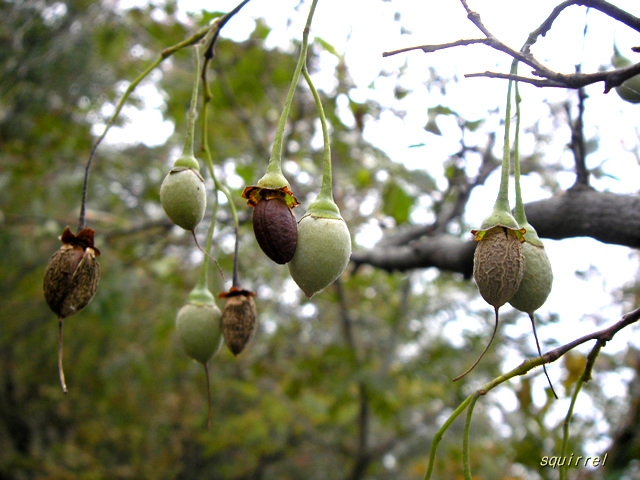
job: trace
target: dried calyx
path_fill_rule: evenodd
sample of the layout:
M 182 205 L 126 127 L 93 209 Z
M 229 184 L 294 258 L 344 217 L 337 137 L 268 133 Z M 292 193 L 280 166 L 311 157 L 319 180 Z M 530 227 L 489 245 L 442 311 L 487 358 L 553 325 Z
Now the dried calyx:
M 75 236 L 67 226 L 60 237 L 63 245 L 52 255 L 46 269 L 43 282 L 44 298 L 51 309 L 59 318 L 59 341 L 58 366 L 61 385 L 65 394 L 67 390 L 62 363 L 63 355 L 63 320 L 85 308 L 96 293 L 100 277 L 100 268 L 97 259 L 101 252 L 94 245 L 94 230 L 89 228 L 82 228 Z

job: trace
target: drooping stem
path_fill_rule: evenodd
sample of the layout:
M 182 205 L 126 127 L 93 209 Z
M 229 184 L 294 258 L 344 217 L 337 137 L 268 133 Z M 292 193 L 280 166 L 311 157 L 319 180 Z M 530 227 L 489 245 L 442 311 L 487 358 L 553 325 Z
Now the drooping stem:
M 58 355 L 58 368 L 60 381 L 63 393 L 68 394 L 63 367 L 63 320 L 64 320 L 61 316 L 59 319 L 59 332 L 58 338 L 59 336 Z
M 181 42 L 163 50 L 157 59 L 152 62 L 142 73 L 131 82 L 118 102 L 112 115 L 105 127 L 102 133 L 97 139 L 92 148 L 85 169 L 81 205 L 78 226 L 78 231 L 85 227 L 86 206 L 86 202 L 88 190 L 88 183 L 90 171 L 97 148 L 102 143 L 108 132 L 115 122 L 126 102 L 134 90 L 153 70 L 159 66 L 161 62 L 183 48 L 194 44 L 201 40 L 209 30 L 209 26 L 200 29 L 195 33 Z
M 194 76 L 189 110 L 187 116 L 187 128 L 186 137 L 183 149 L 182 156 L 194 157 L 195 121 L 196 123 L 198 95 L 198 90 L 200 78 L 200 60 L 199 49 L 197 45 L 193 45 L 194 57 Z
M 283 151 L 284 137 L 284 133 L 295 91 L 307 54 L 308 38 L 312 20 L 318 0 L 313 0 L 310 9 L 303 32 L 300 54 L 294 71 L 289 89 L 277 128 L 270 158 L 266 173 L 281 174 L 281 159 Z
M 333 201 L 332 180 L 332 171 L 331 156 L 330 141 L 328 131 L 327 123 L 322 103 L 317 90 L 313 84 L 306 65 L 306 63 L 303 68 L 303 75 L 312 93 L 317 108 L 323 135 L 323 174 L 321 188 L 318 197 Z
M 494 211 L 498 210 L 503 211 L 510 211 L 508 196 L 509 179 L 510 169 L 510 131 L 511 109 L 511 101 L 512 81 L 510 80 L 508 84 L 508 90 L 505 114 L 505 124 L 504 139 L 501 178 L 498 196 L 494 206 Z M 515 62 L 512 66 L 512 73 L 514 73 L 515 67 Z
M 474 363 L 464 372 L 453 379 L 453 381 L 458 381 L 472 371 L 477 365 L 481 360 L 485 354 L 488 350 L 494 339 L 496 334 L 499 322 L 499 307 L 494 307 L 495 317 L 495 323 L 493 332 L 489 342 Z
M 521 174 L 520 163 L 519 147 L 521 120 L 521 112 L 520 108 L 521 98 L 519 93 L 518 82 L 515 82 L 516 121 L 516 128 L 514 140 L 514 174 L 516 203 L 515 206 L 514 216 L 519 225 L 522 226 L 528 223 L 526 217 L 522 195 L 520 181 L 520 172 Z M 514 61 L 513 74 L 517 73 L 517 63 Z
M 210 376 L 208 366 L 208 362 L 203 364 L 205 377 L 206 381 L 207 399 L 208 408 L 207 411 L 207 429 L 209 430 L 211 429 L 212 417 L 211 393 L 210 382 Z

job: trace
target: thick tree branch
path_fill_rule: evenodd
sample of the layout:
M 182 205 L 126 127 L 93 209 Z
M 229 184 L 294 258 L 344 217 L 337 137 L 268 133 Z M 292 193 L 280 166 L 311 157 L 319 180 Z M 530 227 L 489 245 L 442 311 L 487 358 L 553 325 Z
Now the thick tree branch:
M 542 238 L 559 239 L 579 237 L 590 237 L 605 243 L 627 246 L 631 248 L 640 248 L 640 197 L 629 195 L 619 195 L 608 192 L 598 192 L 588 187 L 578 186 L 547 199 L 529 203 L 525 207 L 528 219 Z M 472 273 L 475 243 L 469 234 L 469 241 L 449 234 L 425 235 L 403 244 L 395 244 L 382 241 L 380 245 L 366 251 L 357 251 L 352 254 L 351 260 L 355 267 L 362 265 L 369 265 L 388 271 L 404 271 L 419 268 L 435 267 L 444 270 L 461 273 L 469 279 Z M 416 226 L 415 230 L 424 230 L 425 226 Z M 409 232 L 405 232 L 405 237 L 410 238 Z

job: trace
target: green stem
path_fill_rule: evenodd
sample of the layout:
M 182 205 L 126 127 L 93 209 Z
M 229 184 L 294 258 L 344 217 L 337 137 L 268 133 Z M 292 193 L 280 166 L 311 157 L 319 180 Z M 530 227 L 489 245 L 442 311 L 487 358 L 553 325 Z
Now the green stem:
M 318 0 L 313 0 L 310 9 L 303 32 L 301 51 L 293 75 L 282 113 L 279 120 L 268 166 L 267 173 L 274 174 L 282 174 L 281 165 L 281 159 L 283 151 L 284 133 L 294 94 L 303 66 L 306 60 L 308 42 L 308 38 L 312 20 Z
M 455 410 L 436 433 L 432 442 L 428 467 L 427 471 L 425 475 L 425 480 L 429 480 L 433 472 L 436 456 L 438 446 L 447 429 L 450 427 L 453 422 L 466 408 L 472 400 L 475 394 L 475 393 L 466 398 Z
M 516 202 L 514 216 L 520 226 L 524 226 L 527 222 L 522 196 L 520 181 L 520 173 L 521 175 L 520 163 L 519 146 L 521 122 L 521 109 L 520 111 L 521 98 L 519 93 L 518 82 L 515 82 L 516 121 L 516 128 L 514 142 L 514 172 L 515 188 Z M 517 73 L 517 62 L 514 61 L 513 73 Z
M 501 175 L 501 179 L 498 196 L 494 206 L 494 211 L 498 210 L 510 212 L 508 194 L 510 167 L 510 134 L 511 112 L 511 101 L 512 81 L 510 80 L 508 84 L 508 91 L 505 115 L 505 126 L 503 152 Z M 512 74 L 514 70 L 514 67 L 512 63 Z
M 234 228 L 236 235 L 236 240 L 235 255 L 237 259 L 237 249 L 239 225 L 239 219 L 233 198 L 226 186 L 219 182 L 215 173 L 212 154 L 209 146 L 207 130 L 208 128 L 208 108 L 213 97 L 210 90 L 209 85 L 205 83 L 203 86 L 203 107 L 201 115 L 202 141 L 202 147 L 206 164 L 214 184 L 214 194 L 217 200 L 217 192 L 221 191 L 226 197 L 230 207 L 234 224 Z M 233 286 L 237 286 L 238 281 L 237 262 L 234 258 Z M 215 213 L 212 217 L 212 224 L 215 223 Z M 209 243 L 212 239 L 212 233 L 207 240 Z M 207 63 L 205 62 L 202 69 L 207 68 Z M 204 71 L 202 71 L 202 78 L 206 78 Z M 208 252 L 210 248 L 208 245 Z
M 606 342 L 600 339 L 599 339 L 590 352 L 588 356 L 584 371 L 576 384 L 568 411 L 563 423 L 563 436 L 560 456 L 566 456 L 568 446 L 569 434 L 569 426 L 572 418 L 575 405 L 579 393 L 583 385 L 591 379 L 591 375 L 596 359 Z M 560 471 L 560 480 L 564 480 L 566 477 L 565 469 L 561 468 Z
M 85 227 L 86 205 L 86 201 L 88 190 L 88 183 L 89 175 L 95 153 L 98 147 L 101 143 L 119 115 L 124 105 L 136 87 L 163 61 L 179 50 L 188 46 L 196 43 L 204 37 L 210 27 L 208 26 L 199 30 L 188 38 L 177 44 L 167 48 L 161 52 L 160 56 L 153 62 L 135 79 L 128 86 L 123 95 L 117 104 L 113 114 L 107 123 L 102 133 L 97 139 L 92 148 L 85 169 L 81 205 L 78 226 L 78 231 Z
M 332 175 L 331 152 L 327 123 L 322 103 L 317 90 L 313 84 L 306 65 L 305 63 L 302 72 L 314 98 L 318 112 L 322 129 L 323 137 L 323 175 L 321 187 L 318 198 L 323 198 L 327 200 L 333 201 L 332 182 Z
M 197 45 L 194 45 L 194 60 L 195 64 L 194 69 L 195 73 L 192 88 L 190 107 L 187 116 L 187 132 L 182 154 L 182 156 L 194 157 L 195 121 L 196 123 L 198 95 L 198 91 L 200 76 L 200 66 L 199 49 Z
M 472 396 L 467 412 L 464 429 L 463 436 L 463 470 L 465 480 L 472 480 L 471 470 L 470 463 L 470 451 L 469 438 L 470 426 L 472 418 L 475 405 L 477 401 L 480 396 L 480 392 L 475 392 Z

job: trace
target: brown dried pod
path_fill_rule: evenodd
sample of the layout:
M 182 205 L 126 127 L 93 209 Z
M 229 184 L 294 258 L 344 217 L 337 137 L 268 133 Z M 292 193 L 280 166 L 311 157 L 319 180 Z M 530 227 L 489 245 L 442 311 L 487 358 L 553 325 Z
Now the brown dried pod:
M 235 286 L 228 292 L 219 294 L 219 298 L 225 298 L 225 304 L 222 315 L 222 329 L 224 338 L 227 345 L 231 352 L 236 356 L 241 353 L 253 337 L 257 328 L 257 312 L 254 300 L 255 293 Z
M 279 264 L 287 264 L 293 257 L 296 249 L 298 237 L 297 222 L 290 208 L 281 195 L 262 198 L 254 207 L 253 218 L 253 227 L 256 240 L 263 251 L 270 259 Z
M 94 246 L 94 229 L 84 228 L 75 236 L 67 226 L 60 239 L 63 244 L 52 256 L 49 262 L 44 276 L 43 287 L 45 299 L 53 312 L 61 318 L 66 318 L 82 310 L 91 300 L 96 292 L 100 276 L 100 269 L 96 257 L 100 255 L 100 251 Z
M 67 226 L 60 239 L 63 244 L 52 256 L 45 272 L 43 283 L 43 289 L 46 302 L 59 319 L 59 341 L 58 366 L 61 385 L 64 393 L 67 391 L 62 364 L 63 341 L 62 336 L 63 320 L 83 309 L 91 300 L 96 293 L 100 277 L 100 270 L 97 258 L 101 253 L 94 245 L 94 229 L 84 228 L 75 236 Z
M 495 226 L 485 231 L 480 235 L 476 234 L 478 244 L 475 251 L 473 275 L 481 295 L 488 303 L 498 309 L 513 297 L 518 290 L 524 274 L 524 259 L 521 236 L 517 234 L 520 230 L 515 230 L 502 226 Z

